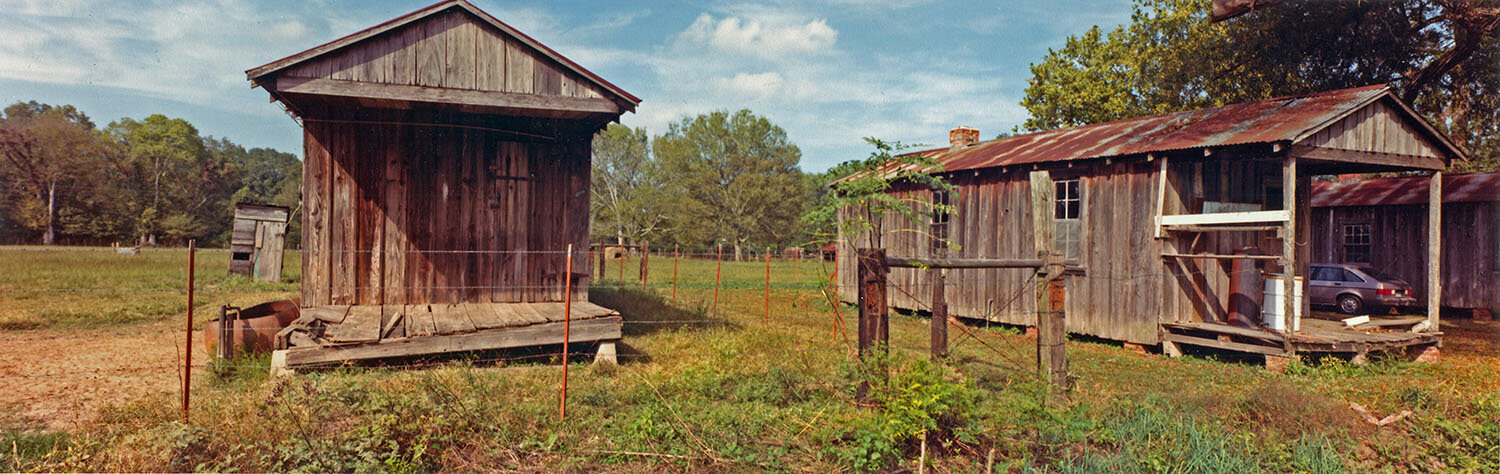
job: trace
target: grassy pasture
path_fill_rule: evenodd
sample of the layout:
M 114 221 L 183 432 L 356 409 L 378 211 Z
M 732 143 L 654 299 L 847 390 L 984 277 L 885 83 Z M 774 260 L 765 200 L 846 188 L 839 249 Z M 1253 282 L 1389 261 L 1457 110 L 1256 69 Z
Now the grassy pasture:
M 166 321 L 184 315 L 186 306 L 187 249 L 143 249 L 139 255 L 118 255 L 109 247 L 59 250 L 34 247 L 0 247 L 0 321 L 0 330 L 29 330 L 33 329 L 84 330 L 115 328 Z M 274 284 L 254 282 L 242 277 L 228 277 L 227 270 L 230 253 L 223 249 L 204 249 L 198 251 L 195 261 L 196 314 L 217 314 L 216 308 L 224 303 L 245 306 L 271 300 L 294 297 L 298 294 L 300 278 L 300 252 L 286 252 L 282 282 Z
M 560 470 L 870 471 L 917 467 L 925 436 L 930 467 L 945 472 L 1021 471 L 1138 472 L 1496 470 L 1500 463 L 1500 360 L 1494 323 L 1451 320 L 1441 364 L 1422 365 L 1384 359 L 1359 367 L 1333 361 L 1294 364 L 1286 375 L 1269 374 L 1257 365 L 1202 352 L 1180 359 L 1134 354 L 1106 341 L 1073 340 L 1068 348 L 1077 387 L 1065 402 L 1044 403 L 1030 373 L 1035 342 L 1010 326 L 951 330 L 953 357 L 937 367 L 926 362 L 927 320 L 915 315 L 892 316 L 892 356 L 860 366 L 851 356 L 853 309 L 845 305 L 842 332 L 819 290 L 827 269 L 814 260 L 772 262 L 771 324 L 765 324 L 764 262 L 725 263 L 717 312 L 712 301 L 715 263 L 707 260 L 681 260 L 677 299 L 671 299 L 672 259 L 653 256 L 648 288 L 639 287 L 637 262 L 628 262 L 620 285 L 614 263 L 590 293 L 592 301 L 620 310 L 628 322 L 620 366 L 593 366 L 582 356 L 571 361 L 568 417 L 558 420 L 559 359 L 539 351 L 479 354 L 415 368 L 349 367 L 267 381 L 263 356 L 218 365 L 195 384 L 193 422 L 180 422 L 174 393 L 119 401 L 86 427 L 56 433 L 15 427 L 1 434 L 0 470 L 200 470 L 303 471 Z M 92 331 L 180 318 L 181 292 L 155 294 L 75 292 L 50 296 L 58 301 L 16 300 L 13 292 L 0 297 L 25 309 L 6 314 L 7 321 L 33 321 L 7 331 L 63 330 Z M 147 252 L 134 262 L 111 254 L 0 254 L 26 259 L 27 275 L 4 275 L 0 287 L 128 286 L 113 279 L 142 280 L 141 288 L 181 284 L 185 255 Z M 231 299 L 246 304 L 294 294 L 295 282 L 267 287 L 222 278 L 227 253 L 206 252 L 198 270 L 205 291 L 201 312 Z M 1412 409 L 1413 416 L 1384 428 L 1373 428 L 1347 407 L 1354 401 L 1380 416 Z M 854 389 L 864 380 L 873 384 L 871 402 L 858 406 Z M 88 308 L 111 309 L 127 316 L 90 319 Z M 71 317 L 42 312 L 61 306 L 79 311 Z

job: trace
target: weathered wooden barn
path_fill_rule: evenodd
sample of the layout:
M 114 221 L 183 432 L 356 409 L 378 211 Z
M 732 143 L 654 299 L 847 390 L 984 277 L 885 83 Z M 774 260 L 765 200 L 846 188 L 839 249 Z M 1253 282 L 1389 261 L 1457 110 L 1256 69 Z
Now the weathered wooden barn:
M 943 165 L 939 173 L 958 188 L 952 195 L 907 187 L 892 191 L 918 201 L 951 202 L 957 211 L 920 224 L 887 215 L 882 245 L 890 256 L 972 258 L 1037 258 L 1030 213 L 1030 171 L 1047 170 L 1056 184 L 1053 246 L 1087 275 L 1067 278 L 1065 306 L 1068 332 L 1145 345 L 1161 344 L 1169 354 L 1185 344 L 1284 356 L 1300 351 L 1361 352 L 1437 343 L 1437 325 L 1418 333 L 1374 333 L 1343 329 L 1340 323 L 1303 319 L 1301 330 L 1291 334 L 1232 325 L 1228 323 L 1229 270 L 1238 250 L 1253 246 L 1254 260 L 1274 274 L 1288 267 L 1298 277 L 1306 274 L 1310 261 L 1311 177 L 1319 175 L 1398 171 L 1426 173 L 1433 193 L 1442 187 L 1436 177 L 1464 152 L 1426 123 L 1385 86 L 1371 86 L 1131 119 L 981 141 L 973 128 L 950 131 L 950 147 L 922 151 Z M 967 269 L 949 271 L 946 290 L 950 315 L 1032 326 L 1035 304 L 1027 287 L 1034 281 L 1030 270 Z M 926 270 L 893 267 L 890 274 L 889 306 L 900 309 L 926 310 L 931 294 Z M 856 299 L 854 247 L 870 246 L 867 235 L 841 237 L 838 267 L 840 298 Z M 946 249 L 931 236 L 946 236 L 958 248 Z M 1438 226 L 1424 230 L 1437 236 Z
M 279 282 L 282 274 L 284 246 L 286 229 L 289 217 L 289 209 L 285 207 L 247 203 L 240 203 L 235 205 L 235 211 L 230 240 L 231 256 L 227 273 L 242 275 L 258 281 Z
M 287 365 L 297 366 L 376 358 L 561 343 L 563 319 L 571 317 L 573 342 L 617 340 L 622 322 L 616 312 L 587 302 L 589 278 L 587 254 L 591 136 L 638 105 L 639 99 L 465 1 L 448 0 L 246 72 L 252 84 L 265 90 L 303 125 L 304 137 L 302 322 L 284 333 Z M 563 291 L 569 279 L 574 289 L 572 315 L 563 314 Z M 566 245 L 574 245 L 573 274 L 566 274 Z
M 1428 184 L 1425 177 L 1386 177 L 1313 182 L 1312 192 L 1313 258 L 1315 262 L 1365 264 L 1411 283 L 1418 300 L 1426 299 L 1427 219 Z M 1442 184 L 1441 295 L 1440 304 L 1447 308 L 1500 312 L 1500 172 L 1446 175 Z

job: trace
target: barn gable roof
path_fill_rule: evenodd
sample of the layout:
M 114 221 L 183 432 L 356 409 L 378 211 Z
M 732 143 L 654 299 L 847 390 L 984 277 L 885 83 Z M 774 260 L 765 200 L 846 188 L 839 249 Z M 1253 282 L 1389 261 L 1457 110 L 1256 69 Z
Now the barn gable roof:
M 360 99 L 429 101 L 479 107 L 518 104 L 523 108 L 557 106 L 583 114 L 616 114 L 634 110 L 641 100 L 530 37 L 463 0 L 445 0 L 400 17 L 270 63 L 245 71 L 249 80 L 286 102 L 280 93 L 340 96 Z
M 1424 205 L 1428 203 L 1429 179 L 1426 175 L 1405 177 L 1368 178 L 1342 182 L 1313 182 L 1311 190 L 1311 206 L 1317 207 L 1400 205 Z M 1485 202 L 1500 201 L 1500 172 L 1482 172 L 1484 173 L 1448 174 L 1443 176 L 1442 201 L 1446 203 L 1461 202 Z
M 1310 146 L 1343 145 L 1339 140 L 1352 141 L 1352 136 L 1330 132 L 1330 128 L 1348 121 L 1382 120 L 1404 125 L 1385 133 L 1413 133 L 1420 146 L 1408 151 L 1413 156 L 1426 155 L 1446 161 L 1465 157 L 1464 151 L 1428 124 L 1397 98 L 1387 85 L 1369 86 L 1235 104 L 1213 108 L 1140 117 L 995 139 L 956 149 L 943 148 L 919 152 L 934 158 L 943 165 L 946 172 L 1016 165 L 1125 156 L 1190 149 L 1253 144 L 1304 144 Z

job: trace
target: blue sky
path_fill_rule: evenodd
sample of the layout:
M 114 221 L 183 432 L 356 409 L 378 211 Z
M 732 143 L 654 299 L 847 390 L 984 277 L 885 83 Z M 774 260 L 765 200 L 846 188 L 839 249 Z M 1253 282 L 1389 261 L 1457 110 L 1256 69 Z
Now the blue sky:
M 803 168 L 815 172 L 868 153 L 863 136 L 914 143 L 946 144 L 946 130 L 958 125 L 976 126 L 987 139 L 1022 122 L 1027 114 L 1018 104 L 1029 76 L 1028 65 L 1092 25 L 1109 27 L 1129 20 L 1128 1 L 1083 0 L 980 2 L 905 0 L 585 2 L 523 2 L 471 0 L 474 4 L 645 100 L 637 112 L 623 117 L 623 123 L 657 133 L 682 116 L 715 110 L 748 108 L 780 125 L 803 152 Z M 431 1 L 265 0 L 133 1 L 43 0 L 0 0 L 0 95 L 0 101 L 34 100 L 79 106 L 101 125 L 119 118 L 159 113 L 191 121 L 206 135 L 221 136 L 247 146 L 269 147 L 301 155 L 301 130 L 260 90 L 250 90 L 243 71 L 426 6 Z

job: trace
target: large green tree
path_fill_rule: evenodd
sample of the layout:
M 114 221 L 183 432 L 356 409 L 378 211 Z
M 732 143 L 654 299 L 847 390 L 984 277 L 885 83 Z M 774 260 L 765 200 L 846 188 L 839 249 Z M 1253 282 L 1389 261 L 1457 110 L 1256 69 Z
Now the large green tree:
M 152 241 L 158 235 L 177 242 L 196 237 L 218 234 L 217 230 L 229 224 L 223 217 L 223 204 L 236 188 L 233 181 L 233 166 L 224 160 L 224 156 L 209 152 L 195 127 L 185 120 L 169 118 L 162 115 L 152 115 L 140 121 L 127 118 L 111 123 L 106 132 L 115 140 L 116 149 L 111 169 L 114 174 L 114 183 L 122 197 L 129 196 L 126 212 L 132 216 L 138 234 Z
M 645 129 L 613 124 L 595 136 L 592 143 L 591 215 L 594 235 L 615 239 L 619 244 L 643 240 L 654 240 L 666 233 L 670 217 L 669 201 L 664 196 L 663 178 L 660 168 L 651 154 Z
M 1021 104 L 1031 113 L 1023 129 L 1042 130 L 1296 94 L 1380 83 L 1396 83 L 1403 98 L 1472 153 L 1474 159 L 1463 167 L 1495 168 L 1500 119 L 1500 53 L 1495 28 L 1500 12 L 1494 0 L 1415 0 L 1400 2 L 1338 2 L 1290 0 L 1226 22 L 1209 22 L 1209 0 L 1138 0 L 1130 22 L 1107 32 L 1095 27 L 1074 37 L 1030 68 L 1033 74 Z
M 55 106 L 32 101 L 8 106 L 0 123 L 0 176 L 7 185 L 8 221 L 33 233 L 41 233 L 43 245 L 54 245 L 58 234 L 60 210 L 71 207 L 89 192 L 89 176 L 99 162 L 104 149 L 91 120 L 71 105 Z
M 747 109 L 736 112 L 718 111 L 682 119 L 669 125 L 668 131 L 654 140 L 652 148 L 660 162 L 674 205 L 673 222 L 682 237 L 700 242 L 718 242 L 733 245 L 736 260 L 742 258 L 744 245 L 787 244 L 796 237 L 798 217 L 803 213 L 801 172 L 798 167 L 801 157 L 800 150 L 789 141 L 784 130 Z

